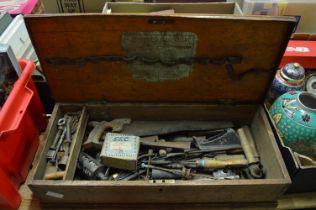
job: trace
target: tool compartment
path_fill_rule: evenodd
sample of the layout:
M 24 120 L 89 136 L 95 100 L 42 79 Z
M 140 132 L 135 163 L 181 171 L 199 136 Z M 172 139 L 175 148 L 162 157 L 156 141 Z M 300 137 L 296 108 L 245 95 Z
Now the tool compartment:
M 136 203 L 163 203 L 167 204 L 174 203 L 219 203 L 226 202 L 231 203 L 254 202 L 260 202 L 273 203 L 286 188 L 290 184 L 290 180 L 281 157 L 265 113 L 264 109 L 252 106 L 242 106 L 240 107 L 228 107 L 223 109 L 227 114 L 238 111 L 240 118 L 236 116 L 234 120 L 236 125 L 243 124 L 248 120 L 260 155 L 262 163 L 267 170 L 267 175 L 266 179 L 251 180 L 176 180 L 170 183 L 167 179 L 165 184 L 161 180 L 156 183 L 148 181 L 103 181 L 77 180 L 73 181 L 73 176 L 63 180 L 42 180 L 45 167 L 46 167 L 46 154 L 53 139 L 52 136 L 47 138 L 46 143 L 41 155 L 41 159 L 34 175 L 34 179 L 29 183 L 30 188 L 40 200 L 45 204 L 53 204 L 57 205 L 62 204 L 91 204 L 100 205 L 108 203 L 116 204 L 121 203 L 127 204 Z M 125 116 L 131 116 L 135 120 L 191 120 L 195 119 L 204 120 L 213 120 L 219 117 L 215 109 L 218 108 L 210 105 L 174 105 L 158 104 L 154 105 L 142 104 L 134 104 L 130 105 L 124 104 L 92 105 L 76 104 L 56 104 L 47 133 L 53 132 L 53 124 L 57 122 L 59 115 L 54 113 L 61 113 L 62 111 L 69 111 L 80 110 L 84 105 L 91 120 L 98 120 L 118 118 Z M 255 116 L 251 116 L 247 119 L 243 119 L 242 114 L 253 109 L 257 110 Z M 74 150 L 79 154 L 79 150 L 82 142 L 79 142 Z M 146 194 L 146 199 L 142 196 Z
M 288 17 L 276 18 L 237 17 L 233 16 L 208 16 L 204 17 L 173 15 L 169 16 L 131 15 L 91 15 L 43 16 L 28 16 L 26 22 L 49 84 L 54 100 L 61 102 L 56 104 L 47 130 L 46 144 L 41 152 L 41 157 L 29 186 L 43 205 L 58 207 L 65 206 L 104 206 L 108 204 L 164 204 L 168 205 L 177 204 L 233 205 L 237 203 L 256 203 L 253 205 L 274 205 L 279 196 L 283 193 L 291 182 L 277 146 L 262 103 L 294 26 L 294 20 Z M 244 125 L 249 126 L 258 150 L 262 164 L 266 170 L 266 179 L 216 180 L 152 180 L 118 181 L 74 180 L 74 170 L 67 170 L 63 180 L 43 180 L 46 166 L 46 155 L 54 139 L 58 119 L 68 112 L 75 112 L 81 110 L 81 118 L 80 129 L 70 154 L 70 161 L 75 164 L 79 154 L 87 121 L 108 121 L 119 118 L 129 118 L 133 121 L 177 121 L 185 120 L 208 121 L 231 121 L 236 129 Z M 47 37 L 51 41 L 46 43 Z M 241 36 L 235 35 L 244 32 Z

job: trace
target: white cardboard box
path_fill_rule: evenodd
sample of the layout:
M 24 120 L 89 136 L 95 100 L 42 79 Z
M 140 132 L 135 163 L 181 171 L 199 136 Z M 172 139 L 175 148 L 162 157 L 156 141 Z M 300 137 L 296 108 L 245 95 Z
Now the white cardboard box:
M 105 2 L 109 2 L 113 0 L 42 0 L 45 7 L 45 12 L 48 13 L 101 13 L 104 6 Z M 130 0 L 125 0 L 128 1 L 132 1 Z M 139 1 L 141 0 L 137 0 L 135 1 Z
M 316 26 L 315 22 L 316 18 L 316 0 L 243 0 L 242 6 L 240 5 L 245 16 L 246 15 L 265 15 L 278 16 L 282 15 L 289 16 L 295 16 L 299 24 L 296 30 L 296 34 L 316 34 Z M 229 0 L 237 2 L 241 0 Z
M 151 13 L 164 12 L 179 13 L 202 14 L 229 14 L 242 15 L 242 12 L 238 4 L 234 3 L 219 2 L 205 3 L 207 2 L 199 3 L 152 3 L 118 2 L 107 2 L 103 9 L 103 13 L 107 14 L 137 13 Z
M 38 60 L 37 56 L 35 52 L 28 33 L 24 20 L 22 15 L 17 15 L 11 23 L 6 29 L 0 37 L 0 43 L 9 45 L 17 59 L 22 58 L 29 59 L 35 62 Z M 17 73 L 20 75 L 20 72 Z

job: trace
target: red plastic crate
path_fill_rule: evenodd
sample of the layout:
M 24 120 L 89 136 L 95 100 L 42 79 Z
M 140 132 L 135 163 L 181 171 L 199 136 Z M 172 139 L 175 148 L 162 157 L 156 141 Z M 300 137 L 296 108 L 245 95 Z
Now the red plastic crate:
M 47 120 L 45 116 L 43 107 L 31 77 L 36 66 L 31 61 L 25 60 L 18 60 L 22 71 L 20 78 L 16 81 L 10 94 L 0 112 L 0 208 L 18 208 L 21 200 L 18 190 L 20 184 L 24 182 L 27 175 L 39 143 L 39 137 L 40 131 L 44 130 L 47 124 Z

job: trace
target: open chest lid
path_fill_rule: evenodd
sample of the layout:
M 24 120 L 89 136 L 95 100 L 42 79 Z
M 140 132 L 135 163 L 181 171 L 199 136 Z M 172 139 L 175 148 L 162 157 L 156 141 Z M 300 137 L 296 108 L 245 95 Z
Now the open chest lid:
M 25 18 L 28 29 L 49 85 L 52 96 L 57 102 L 83 102 L 96 101 L 119 102 L 208 102 L 213 103 L 222 102 L 238 104 L 255 103 L 262 103 L 273 78 L 286 47 L 295 23 L 295 19 L 290 17 L 222 16 L 144 15 L 122 15 L 80 14 L 75 15 L 30 15 Z

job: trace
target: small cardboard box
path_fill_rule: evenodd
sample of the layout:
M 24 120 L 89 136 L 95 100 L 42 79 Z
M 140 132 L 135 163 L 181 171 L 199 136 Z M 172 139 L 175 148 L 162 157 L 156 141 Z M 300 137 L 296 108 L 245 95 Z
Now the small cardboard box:
M 43 3 L 45 8 L 45 12 L 48 13 L 97 13 L 101 12 L 105 2 L 112 1 L 110 0 L 42 0 Z M 139 0 L 135 0 L 133 1 L 138 1 L 139 3 Z M 132 1 L 130 0 L 125 0 L 128 1 Z
M 195 16 L 180 14 L 169 15 L 135 14 L 120 15 L 90 14 L 78 14 L 74 15 L 55 15 L 27 16 L 26 22 L 49 85 L 53 97 L 57 103 L 52 114 L 40 158 L 29 185 L 34 194 L 42 204 L 57 207 L 71 205 L 84 206 L 105 206 L 119 204 L 130 208 L 142 204 L 158 204 L 162 206 L 181 204 L 188 208 L 198 205 L 219 205 L 224 206 L 249 205 L 276 205 L 277 200 L 287 188 L 291 182 L 262 104 L 292 32 L 295 22 L 292 17 L 249 17 L 229 15 L 211 15 Z M 57 131 L 57 120 L 67 112 L 73 112 L 83 110 L 77 137 L 83 135 L 87 119 L 94 121 L 128 118 L 144 121 L 149 120 L 165 121 L 180 120 L 231 121 L 236 127 L 246 125 L 250 127 L 263 165 L 267 172 L 266 179 L 217 180 L 175 180 L 171 182 L 149 180 L 121 181 L 73 180 L 76 163 L 82 143 L 82 138 L 77 138 L 71 154 L 69 165 L 63 180 L 43 180 L 47 164 L 46 155 Z M 174 59 L 179 63 L 169 63 Z
M 155 13 L 159 12 L 167 14 L 178 13 L 204 14 L 229 14 L 242 15 L 242 12 L 237 3 L 232 3 L 221 2 L 211 3 L 142 3 L 120 2 L 107 2 L 104 7 L 102 13 L 108 14 L 139 13 Z

